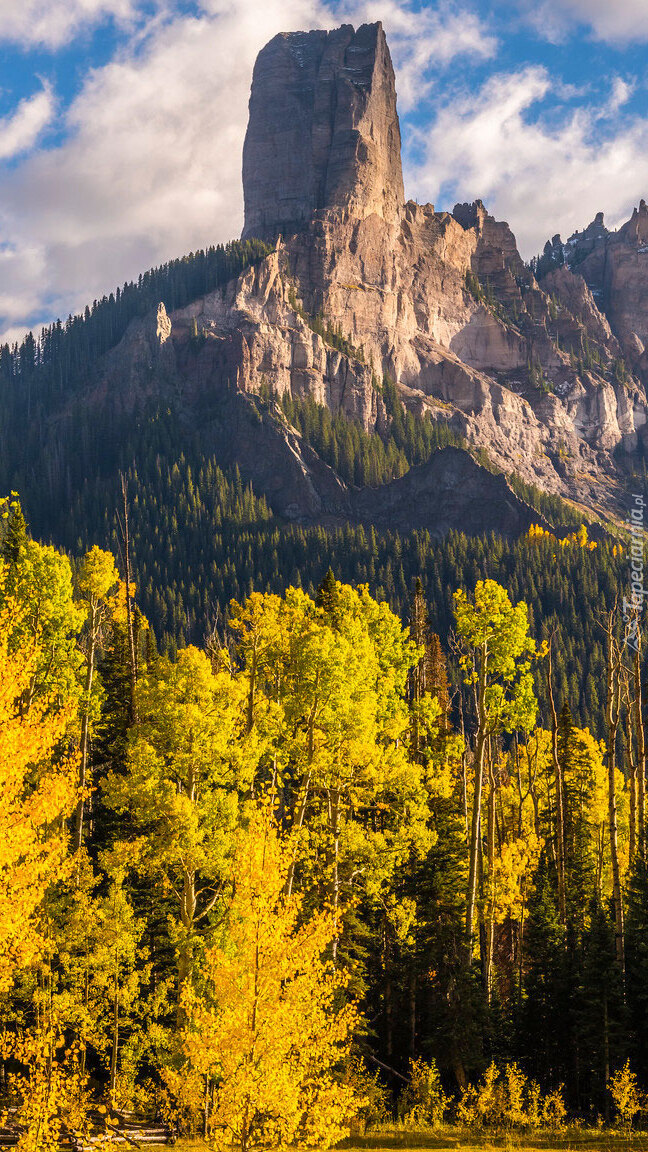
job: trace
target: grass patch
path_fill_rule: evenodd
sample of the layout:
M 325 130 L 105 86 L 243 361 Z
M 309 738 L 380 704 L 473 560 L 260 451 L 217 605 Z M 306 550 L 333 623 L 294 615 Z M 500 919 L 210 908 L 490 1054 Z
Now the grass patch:
M 412 1152 L 426 1152 L 430 1149 L 456 1149 L 462 1152 L 482 1152 L 489 1149 L 520 1149 L 526 1152 L 570 1152 L 581 1148 L 603 1152 L 648 1152 L 648 1132 L 626 1133 L 616 1130 L 589 1128 L 567 1128 L 561 1133 L 505 1133 L 498 1135 L 491 1133 L 478 1134 L 451 1127 L 436 1130 L 392 1128 L 385 1128 L 370 1131 L 362 1136 L 354 1136 L 337 1146 L 347 1152 L 367 1150 L 374 1152 L 391 1152 L 402 1149 Z M 201 1139 L 178 1141 L 175 1152 L 196 1152 L 207 1147 Z

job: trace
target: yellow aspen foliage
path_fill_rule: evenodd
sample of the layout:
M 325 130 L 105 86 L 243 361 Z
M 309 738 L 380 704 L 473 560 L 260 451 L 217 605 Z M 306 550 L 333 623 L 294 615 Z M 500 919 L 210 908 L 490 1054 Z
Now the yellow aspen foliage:
M 636 1074 L 632 1072 L 629 1059 L 625 1065 L 612 1076 L 610 1082 L 610 1090 L 619 1119 L 625 1128 L 631 1128 L 635 1116 L 646 1109 L 646 1100 L 639 1089 Z
M 137 869 L 168 896 L 174 894 L 177 917 L 169 925 L 178 956 L 178 988 L 189 975 L 199 925 L 207 920 L 218 899 L 227 871 L 232 832 L 238 819 L 238 789 L 249 790 L 256 753 L 254 734 L 244 739 L 245 684 L 225 671 L 213 672 L 208 657 L 192 646 L 181 651 L 176 663 L 161 657 L 150 672 L 139 680 L 137 692 L 139 723 L 132 733 L 128 748 L 128 773 L 110 773 L 103 788 L 107 799 L 115 811 L 128 814 L 132 830 L 141 829 L 141 836 L 131 836 L 115 848 L 115 860 Z
M 501 924 L 508 918 L 519 921 L 522 915 L 524 902 L 529 879 L 537 868 L 544 840 L 536 835 L 531 829 L 523 836 L 516 837 L 502 844 L 495 860 L 494 899 L 494 913 L 495 921 Z
M 127 622 L 127 597 L 130 596 L 134 601 L 136 593 L 136 585 L 132 582 L 127 586 L 125 581 L 119 577 L 117 587 L 107 599 L 108 609 L 114 623 L 125 626 Z M 147 630 L 149 626 L 147 619 L 142 614 L 138 612 L 138 625 L 141 630 Z M 104 557 L 111 555 L 104 552 L 100 554 Z M 96 552 L 102 551 L 96 548 Z M 92 553 L 88 553 L 89 558 Z
M 358 1098 L 357 1103 L 358 1110 L 352 1123 L 351 1136 L 364 1133 L 367 1128 L 390 1123 L 393 1119 L 393 1102 L 391 1093 L 382 1080 L 379 1070 L 370 1071 L 365 1061 L 355 1055 L 345 1066 L 344 1082 L 352 1085 Z
M 85 611 L 75 600 L 70 560 L 52 547 L 29 541 L 21 549 L 15 564 L 5 566 L 0 583 L 0 610 L 9 610 L 7 621 L 10 630 L 8 649 L 13 654 L 24 648 L 33 654 L 30 679 L 23 689 L 28 704 L 47 698 L 52 702 L 79 700 L 81 682 L 79 673 L 82 661 L 76 646 L 76 639 L 83 623 Z
M 564 1126 L 567 1111 L 563 1096 L 562 1088 L 559 1088 L 547 1094 L 543 1099 L 542 1104 L 542 1118 L 543 1126 L 553 1132 L 560 1131 Z
M 536 1081 L 530 1081 L 516 1064 L 509 1064 L 501 1071 L 493 1061 L 484 1074 L 480 1083 L 465 1090 L 458 1104 L 457 1115 L 460 1124 L 470 1129 L 487 1129 L 495 1131 L 537 1128 L 548 1128 L 556 1132 L 563 1126 L 566 1111 L 561 1088 L 542 1096 Z
M 67 846 L 63 820 L 70 813 L 75 799 L 75 764 L 68 760 L 55 764 L 52 753 L 70 718 L 67 710 L 48 708 L 48 700 L 41 700 L 24 709 L 24 694 L 31 681 L 39 656 L 34 642 L 10 653 L 8 638 L 15 628 L 16 611 L 10 602 L 0 614 L 0 790 L 0 991 L 9 989 L 16 968 L 28 966 L 37 955 L 40 944 L 36 913 L 47 886 L 56 880 L 64 864 Z
M 17 1152 L 58 1152 L 62 1141 L 70 1136 L 87 1134 L 87 1119 L 90 1103 L 86 1077 L 82 1070 L 79 1046 L 73 1046 L 66 1050 L 63 1037 L 54 1020 L 33 1035 L 5 1037 L 0 1049 L 3 1057 L 19 1064 L 23 1070 L 9 1077 L 10 1096 L 17 1110 L 13 1118 L 20 1132 Z
M 437 1127 L 443 1124 L 445 1114 L 452 1101 L 443 1091 L 440 1074 L 435 1061 L 428 1063 L 421 1058 L 414 1060 L 410 1058 L 409 1073 L 409 1080 L 399 1100 L 399 1115 L 404 1124 L 409 1127 Z
M 363 1103 L 352 1086 L 336 1077 L 336 1066 L 347 1059 L 357 1011 L 341 996 L 348 979 L 324 959 L 335 935 L 334 917 L 327 911 L 302 922 L 301 898 L 283 893 L 292 856 L 278 836 L 268 811 L 254 814 L 249 829 L 239 835 L 233 866 L 234 893 L 222 942 L 206 952 L 202 988 L 186 988 L 184 999 L 187 1020 L 182 1041 L 193 1077 L 183 1069 L 177 1076 L 177 1088 L 185 1098 L 193 1083 L 196 1108 L 203 1102 L 205 1077 L 215 1085 L 207 1127 L 212 1148 L 235 1144 L 245 1152 L 253 1147 L 329 1146 L 349 1132 L 350 1122 Z
M 556 539 L 553 533 L 537 524 L 532 524 L 529 528 L 527 535 L 528 539 L 532 541 L 538 541 L 544 539 L 549 539 L 555 542 Z
M 563 768 L 568 814 L 579 831 L 578 853 L 580 866 L 589 865 L 595 877 L 595 891 L 602 897 L 609 895 L 612 889 L 611 865 L 608 824 L 608 785 L 604 743 L 597 740 L 588 729 L 573 728 L 573 749 L 569 763 Z M 553 802 L 553 771 L 551 759 L 550 733 L 539 727 L 534 733 L 532 739 L 537 751 L 539 767 L 538 788 L 542 807 L 549 811 Z M 629 792 L 626 778 L 619 768 L 615 768 L 619 851 L 622 875 L 627 872 L 629 849 Z
M 422 852 L 429 846 L 424 769 L 408 757 L 408 732 L 411 719 L 405 702 L 407 675 L 420 654 L 388 606 L 373 600 L 365 586 L 355 589 L 334 580 L 329 589 L 329 605 L 318 604 L 300 589 L 288 588 L 285 597 L 252 595 L 243 605 L 230 604 L 230 625 L 235 636 L 247 694 L 249 725 L 262 716 L 266 735 L 269 730 L 262 708 L 262 699 L 272 702 L 276 730 L 271 762 L 259 782 L 284 791 L 286 824 L 291 827 L 293 859 L 286 890 L 292 889 L 296 860 L 299 855 L 303 884 L 320 887 L 325 874 L 333 903 L 341 914 L 349 895 L 362 887 L 368 898 L 382 905 L 390 876 L 410 855 L 413 845 Z M 430 764 L 427 774 L 431 779 L 436 765 Z
M 527 537 L 531 542 L 550 541 L 562 548 L 567 548 L 574 544 L 583 550 L 592 551 L 597 548 L 596 542 L 589 539 L 586 527 L 583 523 L 577 531 L 559 539 L 550 531 L 537 524 L 532 524 L 528 530 Z M 613 555 L 617 555 L 615 544 Z

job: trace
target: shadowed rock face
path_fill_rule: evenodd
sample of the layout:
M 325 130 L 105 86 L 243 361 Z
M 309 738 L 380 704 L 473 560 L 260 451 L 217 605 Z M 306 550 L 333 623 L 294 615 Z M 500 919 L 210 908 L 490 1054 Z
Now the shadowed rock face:
M 516 496 L 503 475 L 493 475 L 480 465 L 467 453 L 452 447 L 447 447 L 433 455 L 427 464 L 412 469 L 404 476 L 379 489 L 365 488 L 352 495 L 352 509 L 356 519 L 381 527 L 396 527 L 403 532 L 425 528 L 436 538 L 442 538 L 454 529 L 471 535 L 489 531 L 514 538 L 527 531 L 534 523 L 546 528 L 552 528 L 541 515 Z
M 269 239 L 309 221 L 318 210 L 337 209 L 360 219 L 374 213 L 386 219 L 397 218 L 404 200 L 400 152 L 400 138 L 393 67 L 381 23 L 362 25 L 356 32 L 349 24 L 332 31 L 279 34 L 258 55 L 253 77 L 248 128 L 243 152 L 243 176 L 245 203 L 244 235 Z

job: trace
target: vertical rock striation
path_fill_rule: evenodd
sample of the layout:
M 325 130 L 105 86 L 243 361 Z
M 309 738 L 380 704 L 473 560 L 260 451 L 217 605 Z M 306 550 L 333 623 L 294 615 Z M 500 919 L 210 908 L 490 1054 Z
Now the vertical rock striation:
M 335 209 L 360 220 L 374 213 L 386 220 L 397 220 L 404 200 L 394 73 L 381 23 L 363 25 L 356 31 L 348 24 L 333 31 L 281 34 L 270 41 L 258 56 L 253 75 L 248 126 L 243 155 L 245 218 L 243 237 L 275 238 L 280 232 L 291 232 L 310 222 L 317 211 Z

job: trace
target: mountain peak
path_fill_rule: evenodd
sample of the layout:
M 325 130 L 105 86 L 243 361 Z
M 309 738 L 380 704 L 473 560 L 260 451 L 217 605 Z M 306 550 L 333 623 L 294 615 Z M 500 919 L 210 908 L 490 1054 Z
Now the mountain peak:
M 361 219 L 374 213 L 388 220 L 398 218 L 404 199 L 394 72 L 382 24 L 378 22 L 355 28 L 347 24 L 333 30 L 278 34 L 260 52 L 254 68 L 243 160 L 245 219 L 243 237 L 275 238 L 281 231 L 296 231 L 321 210 L 337 209 Z
M 642 246 L 648 245 L 648 207 L 645 200 L 641 199 L 640 203 L 638 208 L 634 208 L 631 218 L 624 224 L 620 230 L 620 235 L 629 242 Z

